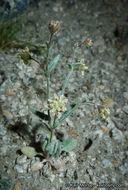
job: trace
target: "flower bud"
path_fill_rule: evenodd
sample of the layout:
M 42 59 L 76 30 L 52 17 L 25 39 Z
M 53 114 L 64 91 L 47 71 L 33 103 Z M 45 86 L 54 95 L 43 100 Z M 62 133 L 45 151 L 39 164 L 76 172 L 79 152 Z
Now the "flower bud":
M 20 51 L 19 50 L 18 57 L 20 60 L 20 61 L 24 61 L 22 62 L 27 65 L 28 64 L 30 59 L 31 59 L 31 55 L 30 54 L 29 49 L 27 46 L 24 50 Z
M 86 66 L 84 62 L 85 62 L 85 59 L 84 58 L 80 58 L 80 57 L 76 59 L 78 60 L 76 61 L 81 62 L 81 66 L 80 64 L 77 68 L 77 70 L 81 72 L 82 75 L 84 75 L 84 72 L 87 71 L 88 71 L 88 66 Z
M 103 107 L 105 106 L 98 105 L 98 110 L 100 114 L 100 115 L 104 120 L 106 117 L 106 116 L 110 115 L 110 111 L 109 108 Z
M 60 24 L 60 22 L 58 21 L 51 21 L 49 25 L 49 30 L 52 36 L 59 28 Z
M 92 40 L 89 38 L 87 38 L 84 42 L 85 45 L 88 46 L 92 46 L 93 44 Z

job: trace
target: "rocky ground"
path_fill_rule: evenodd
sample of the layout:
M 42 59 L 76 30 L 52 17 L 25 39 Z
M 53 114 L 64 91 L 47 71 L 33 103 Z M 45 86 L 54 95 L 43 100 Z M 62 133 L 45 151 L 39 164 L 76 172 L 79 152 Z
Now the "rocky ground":
M 112 189 L 117 189 L 126 190 L 128 187 L 128 163 L 127 159 L 128 153 L 128 133 L 127 129 L 128 125 L 128 24 L 127 19 L 128 1 L 112 1 L 104 0 L 95 1 L 91 0 L 85 1 L 61 1 L 57 0 L 55 1 L 40 1 L 37 7 L 29 7 L 25 13 L 20 17 L 22 21 L 22 29 L 17 36 L 19 39 L 34 42 L 45 42 L 49 37 L 48 25 L 51 20 L 59 20 L 61 24 L 59 29 L 54 38 L 50 53 L 50 59 L 59 53 L 61 56 L 57 67 L 52 74 L 52 85 L 51 94 L 60 91 L 62 82 L 66 75 L 68 68 L 68 64 L 72 63 L 81 58 L 83 58 L 89 69 L 82 77 L 81 72 L 75 71 L 71 77 L 70 82 L 65 94 L 69 101 L 75 100 L 80 102 L 83 98 L 87 98 L 97 105 L 104 105 L 110 108 L 110 115 L 104 120 L 99 117 L 96 106 L 83 106 L 72 114 L 63 124 L 60 129 L 69 136 L 77 139 L 77 147 L 71 153 L 60 156 L 66 162 L 61 171 L 54 170 L 47 164 L 39 171 L 34 172 L 30 169 L 32 165 L 41 158 L 37 156 L 31 159 L 28 158 L 20 152 L 21 147 L 30 145 L 32 141 L 30 134 L 37 123 L 41 124 L 40 120 L 30 112 L 30 107 L 42 111 L 46 102 L 46 81 L 44 75 L 38 73 L 39 66 L 32 61 L 30 65 L 20 65 L 17 56 L 18 50 L 13 48 L 7 51 L 0 50 L 0 101 L 1 105 L 0 126 L 0 172 L 1 176 L 0 181 L 1 189 L 20 190 L 48 190 L 83 189 L 97 189 L 101 190 Z M 88 48 L 82 47 L 75 50 L 74 45 L 89 37 L 93 40 L 93 44 L 92 48 Z M 43 60 L 43 55 L 32 54 L 37 59 Z M 4 178 L 7 184 L 2 186 Z

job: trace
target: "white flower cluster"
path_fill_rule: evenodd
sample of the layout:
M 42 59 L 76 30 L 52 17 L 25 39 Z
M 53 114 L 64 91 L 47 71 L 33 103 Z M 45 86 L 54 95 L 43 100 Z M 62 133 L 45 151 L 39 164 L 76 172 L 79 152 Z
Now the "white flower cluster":
M 85 59 L 84 58 L 80 58 L 79 60 L 79 57 L 77 61 L 81 62 L 82 64 L 79 66 L 78 66 L 77 70 L 81 72 L 82 75 L 84 75 L 84 72 L 88 70 L 88 66 L 86 66 L 84 62 L 85 62 Z
M 58 97 L 55 93 L 54 97 L 48 100 L 48 109 L 51 109 L 49 110 L 56 114 L 57 117 L 60 117 L 61 116 L 61 112 L 67 111 L 66 110 L 66 105 L 68 101 L 63 95 L 59 96 Z
M 100 111 L 100 115 L 104 120 L 106 117 L 106 116 L 110 115 L 110 109 L 108 108 L 102 108 Z
M 78 70 L 81 71 L 81 74 L 84 75 L 84 72 L 88 70 L 88 67 L 84 64 L 80 65 L 78 68 Z
M 18 51 L 18 57 L 20 61 L 21 65 L 23 63 L 27 65 L 29 64 L 29 60 L 31 59 L 31 55 L 29 51 L 29 49 L 27 46 L 25 49 L 21 50 Z

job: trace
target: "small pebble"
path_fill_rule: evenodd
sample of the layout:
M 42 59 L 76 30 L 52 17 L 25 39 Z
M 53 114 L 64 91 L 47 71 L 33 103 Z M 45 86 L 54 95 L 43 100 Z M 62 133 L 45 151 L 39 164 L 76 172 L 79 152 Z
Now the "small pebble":
M 19 165 L 15 165 L 14 169 L 19 173 L 21 174 L 25 173 L 24 169 L 20 166 Z

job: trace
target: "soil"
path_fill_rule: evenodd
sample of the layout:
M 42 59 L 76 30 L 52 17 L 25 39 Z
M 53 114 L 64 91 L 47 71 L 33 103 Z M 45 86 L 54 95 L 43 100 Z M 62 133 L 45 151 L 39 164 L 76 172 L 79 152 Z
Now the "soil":
M 46 101 L 46 83 L 45 76 L 37 72 L 40 67 L 33 61 L 28 65 L 22 65 L 17 57 L 18 49 L 12 48 L 8 50 L 0 50 L 0 101 L 1 105 L 0 134 L 0 188 L 12 190 L 48 190 L 83 189 L 97 189 L 101 190 L 112 189 L 117 189 L 126 190 L 128 187 L 128 129 L 128 33 L 128 0 L 111 1 L 105 0 L 94 1 L 92 0 L 79 0 L 62 1 L 57 0 L 55 1 L 40 1 L 36 7 L 29 7 L 25 13 L 19 16 L 22 22 L 22 29 L 17 35 L 18 39 L 35 43 L 43 43 L 47 41 L 49 37 L 48 25 L 52 19 L 60 21 L 60 28 L 54 36 L 52 45 L 50 51 L 50 60 L 59 53 L 61 57 L 57 66 L 51 74 L 51 94 L 58 93 L 61 89 L 62 83 L 68 71 L 68 64 L 74 63 L 82 57 L 88 69 L 83 75 L 78 71 L 74 71 L 69 81 L 69 84 L 65 91 L 65 95 L 69 102 L 75 101 L 79 102 L 86 98 L 90 102 L 94 103 L 91 105 L 84 105 L 74 112 L 59 128 L 70 137 L 77 139 L 77 147 L 70 153 L 63 153 L 60 158 L 65 159 L 65 165 L 62 171 L 53 170 L 47 162 L 42 169 L 37 171 L 32 171 L 31 166 L 37 161 L 42 159 L 39 155 L 31 159 L 21 153 L 20 149 L 25 146 L 33 145 L 33 139 L 31 135 L 33 129 L 37 124 L 41 126 L 41 120 L 31 113 L 30 107 L 43 112 Z M 102 105 L 110 109 L 110 113 L 104 120 L 99 116 L 97 105 Z M 83 42 L 86 38 L 91 38 L 93 42 L 93 46 L 89 48 L 82 46 L 79 48 L 75 49 L 76 44 Z M 44 52 L 40 55 L 33 53 L 34 58 L 43 61 L 44 57 Z M 5 183 L 1 180 L 5 179 Z

